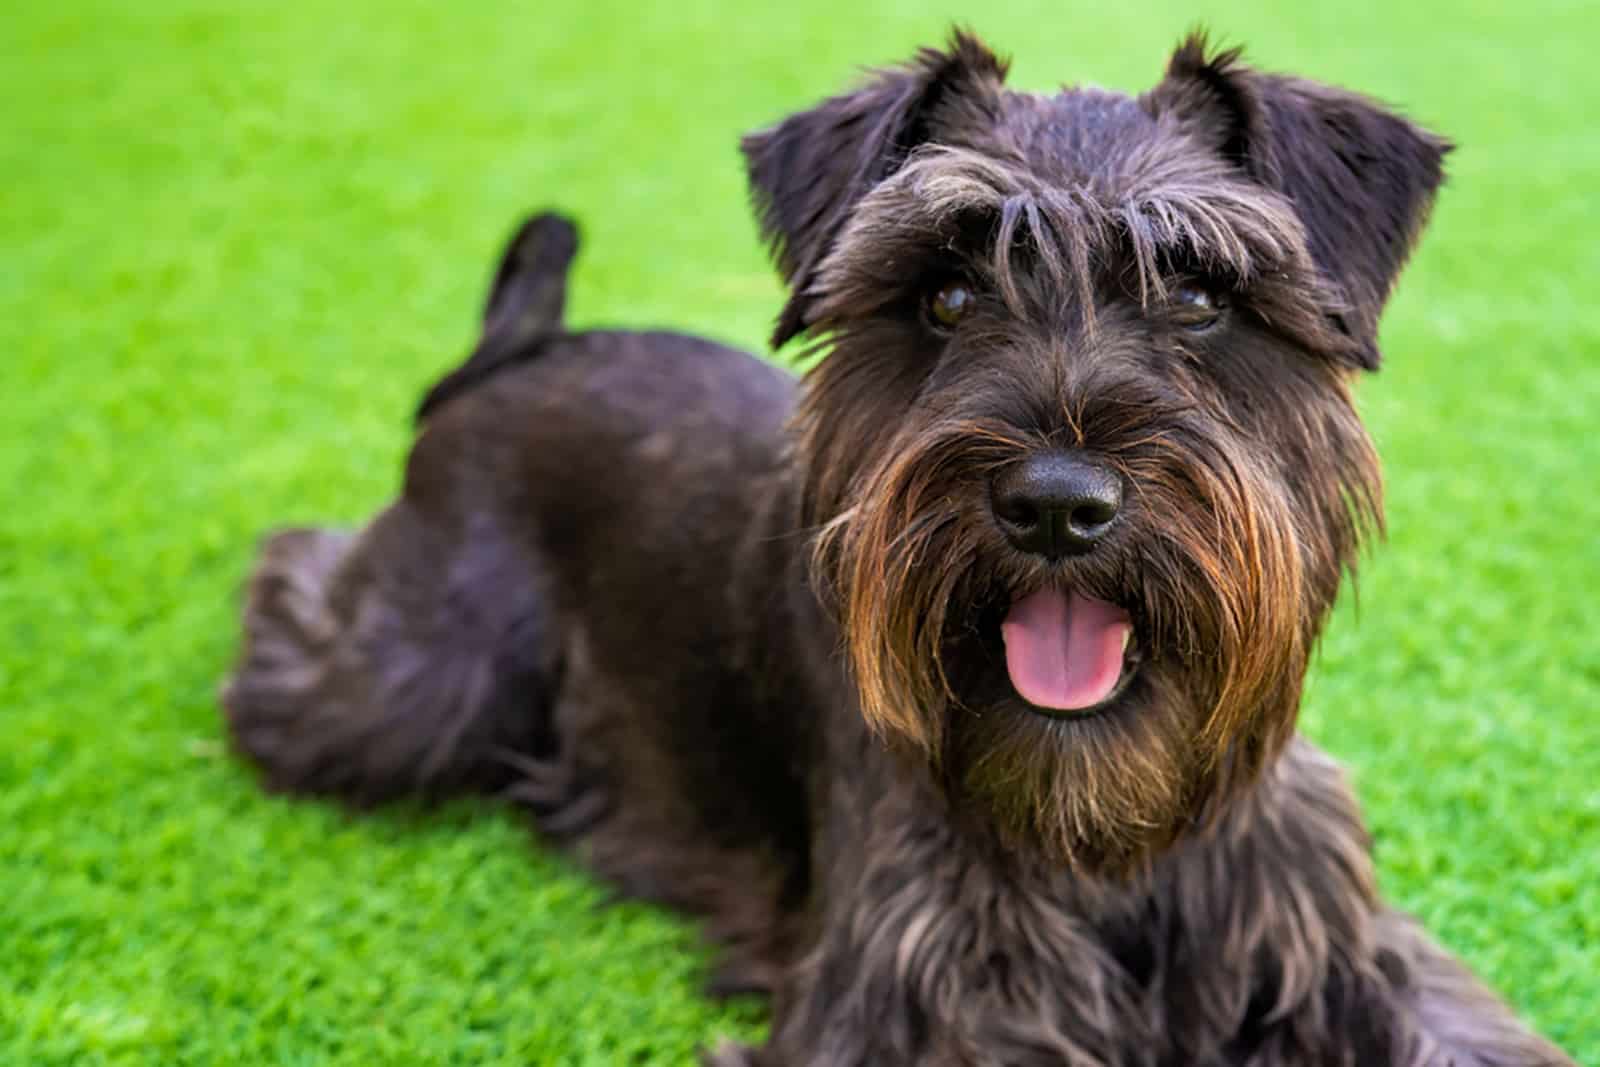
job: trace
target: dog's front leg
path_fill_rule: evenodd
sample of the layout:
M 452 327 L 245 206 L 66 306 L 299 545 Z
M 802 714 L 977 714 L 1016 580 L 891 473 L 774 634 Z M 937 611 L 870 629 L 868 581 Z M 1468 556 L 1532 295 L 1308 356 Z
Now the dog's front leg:
M 1452 1067 L 1575 1067 L 1571 1059 L 1518 1020 L 1509 1007 L 1456 959 L 1439 946 L 1414 919 L 1397 911 L 1385 911 L 1378 916 L 1377 929 L 1380 963 L 1389 979 L 1389 1006 L 1406 1022 L 1406 1029 L 1414 1035 L 1406 1064 L 1448 1064 Z
M 775 990 L 771 1038 L 761 1049 L 722 1047 L 707 1058 L 717 1067 L 1056 1067 L 1067 1063 L 1089 1067 L 1127 1062 L 1118 1055 L 1143 1025 L 1135 996 L 1124 974 L 1061 893 L 965 837 L 932 795 L 902 782 L 879 792 L 861 786 L 866 774 L 847 789 L 858 814 L 833 819 L 827 831 L 838 847 L 828 852 L 814 942 Z

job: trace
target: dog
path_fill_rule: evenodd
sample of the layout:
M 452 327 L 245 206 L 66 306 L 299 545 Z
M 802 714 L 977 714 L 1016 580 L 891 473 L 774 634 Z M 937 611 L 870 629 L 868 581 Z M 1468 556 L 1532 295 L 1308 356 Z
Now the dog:
M 560 318 L 577 231 L 560 215 L 537 216 L 516 235 L 492 284 L 478 348 L 424 399 L 400 497 L 360 532 L 293 529 L 269 537 L 247 590 L 242 656 L 222 696 L 233 742 L 273 788 L 370 804 L 402 796 L 492 791 L 528 809 L 541 832 L 624 892 L 698 916 L 719 950 L 712 990 L 771 993 L 774 1019 L 766 1045 L 709 1050 L 721 1067 L 890 1065 L 1427 1065 L 1473 1067 L 1569 1064 L 1407 917 L 1378 899 L 1367 834 L 1339 768 L 1294 731 L 1306 665 L 1346 573 L 1381 522 L 1380 467 L 1350 397 L 1353 379 L 1379 365 L 1378 316 L 1431 211 L 1449 144 L 1377 103 L 1339 88 L 1259 71 L 1194 35 L 1178 45 L 1159 84 L 1137 98 L 1085 87 L 1032 96 L 1005 88 L 1007 64 L 969 32 L 742 141 L 757 216 L 788 289 L 772 342 L 809 339 L 803 382 L 746 353 L 675 333 L 566 332 Z

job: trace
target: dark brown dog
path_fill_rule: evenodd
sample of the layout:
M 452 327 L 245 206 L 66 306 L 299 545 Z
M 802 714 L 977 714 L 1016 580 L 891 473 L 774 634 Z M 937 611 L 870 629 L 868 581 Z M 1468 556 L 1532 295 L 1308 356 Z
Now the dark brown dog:
M 275 787 L 366 801 L 467 788 L 504 790 L 531 808 L 542 830 L 629 892 L 701 915 L 724 950 L 716 987 L 772 991 L 776 1018 L 766 1048 L 718 1050 L 715 1063 L 777 1065 L 1525 1065 L 1568 1063 L 1375 892 L 1367 839 L 1338 768 L 1293 732 L 1307 658 L 1363 535 L 1380 521 L 1379 467 L 1349 398 L 1352 376 L 1377 365 L 1376 321 L 1440 184 L 1444 142 L 1356 94 L 1252 70 L 1192 39 L 1177 49 L 1162 83 L 1138 99 L 1087 89 L 1037 97 L 1004 90 L 1005 65 L 970 36 L 745 140 L 759 216 L 792 289 L 775 341 L 809 335 L 822 357 L 803 385 L 745 354 L 674 334 L 563 333 L 558 319 L 575 233 L 552 215 L 526 226 L 499 270 L 479 351 L 428 396 L 400 499 L 360 534 L 288 531 L 271 538 L 250 588 L 243 659 L 224 696 L 235 739 Z

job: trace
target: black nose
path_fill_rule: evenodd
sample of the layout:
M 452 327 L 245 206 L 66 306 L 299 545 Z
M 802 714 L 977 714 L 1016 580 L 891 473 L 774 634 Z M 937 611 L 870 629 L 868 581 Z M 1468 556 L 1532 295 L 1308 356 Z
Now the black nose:
M 1023 551 L 1053 559 L 1088 552 L 1112 526 L 1122 503 L 1121 480 L 1114 472 L 1072 454 L 1058 451 L 1041 451 L 1001 471 L 992 484 L 992 509 L 998 523 L 1012 543 Z

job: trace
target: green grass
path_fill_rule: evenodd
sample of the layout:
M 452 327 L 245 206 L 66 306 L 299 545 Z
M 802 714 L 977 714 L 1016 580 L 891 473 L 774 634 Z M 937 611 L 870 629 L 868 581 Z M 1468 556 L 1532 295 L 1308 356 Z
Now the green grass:
M 952 13 L 920 0 L 788 4 L 559 2 L 516 5 L 113 3 L 11 4 L 0 18 L 0 353 L 0 803 L 0 1060 L 7 1064 L 685 1063 L 697 1041 L 762 1028 L 758 1005 L 711 1006 L 695 993 L 701 957 L 686 929 L 647 908 L 598 909 L 602 891 L 532 845 L 518 821 L 485 805 L 350 819 L 323 805 L 265 798 L 222 749 L 214 690 L 236 643 L 236 592 L 260 530 L 285 520 L 358 521 L 393 492 L 417 392 L 464 351 L 492 257 L 516 217 L 544 203 L 570 208 L 587 228 L 573 312 L 580 323 L 669 324 L 758 346 L 779 299 L 745 211 L 735 136 L 839 86 L 857 65 L 900 58 L 959 14 L 1016 58 L 1013 84 L 1042 89 L 1066 80 L 1145 88 L 1195 13 L 1189 2 L 976 4 Z M 1387 368 L 1361 392 L 1389 471 L 1391 536 L 1327 638 L 1305 709 L 1307 730 L 1351 766 L 1375 832 L 1384 887 L 1584 1063 L 1600 1063 L 1600 580 L 1600 320 L 1594 190 L 1600 186 L 1593 10 L 1583 1 L 1273 4 L 1221 0 L 1205 18 L 1263 63 L 1353 85 L 1389 99 L 1459 140 L 1452 181 L 1386 322 Z

